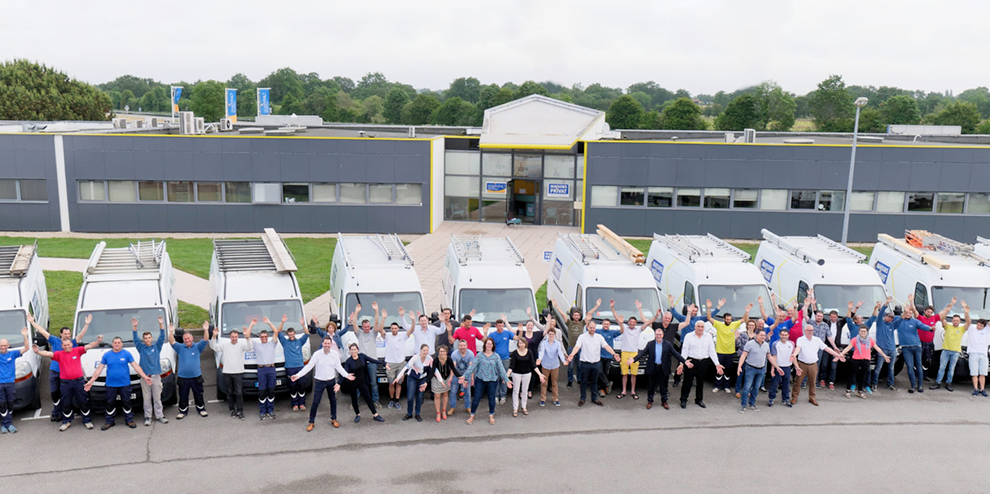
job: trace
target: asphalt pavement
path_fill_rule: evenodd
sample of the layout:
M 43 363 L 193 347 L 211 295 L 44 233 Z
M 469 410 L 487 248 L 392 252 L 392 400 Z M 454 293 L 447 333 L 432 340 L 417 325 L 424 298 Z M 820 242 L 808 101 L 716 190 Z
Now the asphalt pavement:
M 845 398 L 841 389 L 818 391 L 819 407 L 808 404 L 806 390 L 794 408 L 766 407 L 766 395 L 761 393 L 758 412 L 738 413 L 738 401 L 730 394 L 705 392 L 706 410 L 689 401 L 684 411 L 671 399 L 672 408 L 645 410 L 646 392 L 641 384 L 638 399 L 605 397 L 605 407 L 577 406 L 578 389 L 562 390 L 562 407 L 538 407 L 538 398 L 529 403 L 529 416 L 511 417 L 511 401 L 498 407 L 496 425 L 489 425 L 484 400 L 474 425 L 466 425 L 463 409 L 438 425 L 429 398 L 423 403 L 423 422 L 401 421 L 404 411 L 384 410 L 385 423 L 374 422 L 366 409 L 359 424 L 354 424 L 347 394 L 338 394 L 338 430 L 329 425 L 329 406 L 324 397 L 314 432 L 305 432 L 309 412 L 292 413 L 287 396 L 277 398 L 278 420 L 258 421 L 256 400 L 245 399 L 245 421 L 230 419 L 225 403 L 209 402 L 207 419 L 194 414 L 175 421 L 176 406 L 165 409 L 171 423 L 142 427 L 141 405 L 136 403 L 138 428 L 132 431 L 121 424 L 105 432 L 98 430 L 103 417 L 95 416 L 95 430 L 85 430 L 78 421 L 65 433 L 46 418 L 34 419 L 35 410 L 18 410 L 13 421 L 21 432 L 0 436 L 0 480 L 16 492 L 133 492 L 138 490 L 256 492 L 367 492 L 382 489 L 397 492 L 586 492 L 612 490 L 647 491 L 820 492 L 850 489 L 877 492 L 986 492 L 985 470 L 990 456 L 990 399 L 971 396 L 967 384 L 957 379 L 956 392 L 928 391 L 920 395 L 881 390 L 867 399 Z M 216 400 L 212 353 L 203 358 L 207 400 Z M 50 402 L 43 392 L 43 416 L 50 411 Z

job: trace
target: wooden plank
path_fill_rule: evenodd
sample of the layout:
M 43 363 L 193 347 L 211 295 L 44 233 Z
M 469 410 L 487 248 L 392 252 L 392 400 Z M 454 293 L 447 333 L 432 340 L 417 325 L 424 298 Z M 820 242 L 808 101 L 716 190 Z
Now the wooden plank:
M 273 228 L 266 228 L 265 233 L 262 238 L 279 272 L 296 272 L 297 268 L 290 254 L 278 235 Z
M 596 231 L 605 241 L 636 264 L 645 264 L 645 257 L 642 252 L 617 235 L 602 224 L 598 224 Z

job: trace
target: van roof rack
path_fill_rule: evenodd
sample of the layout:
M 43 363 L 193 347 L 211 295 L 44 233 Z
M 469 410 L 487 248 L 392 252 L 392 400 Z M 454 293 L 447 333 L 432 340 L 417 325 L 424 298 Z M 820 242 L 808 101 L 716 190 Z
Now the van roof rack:
M 705 258 L 734 261 L 748 262 L 751 256 L 747 253 L 710 233 L 705 236 L 690 236 L 666 234 L 662 235 L 654 233 L 654 240 L 663 244 L 672 250 L 686 257 L 692 264 L 702 258 Z
M 904 239 L 895 238 L 887 234 L 878 234 L 878 240 L 890 248 L 913 259 L 940 269 L 949 269 L 952 265 L 935 254 L 944 254 L 950 256 L 958 256 L 971 259 L 984 266 L 990 266 L 990 261 L 983 257 L 976 254 L 973 245 L 960 242 L 938 234 L 934 234 L 924 230 L 906 230 Z M 985 239 L 978 237 L 977 241 L 982 243 Z
M 627 262 L 631 261 L 638 264 L 644 263 L 636 261 L 636 252 L 642 258 L 642 253 L 630 245 L 629 246 L 634 252 L 625 251 L 618 248 L 600 234 L 566 234 L 558 233 L 558 238 L 562 239 L 569 248 L 579 255 L 582 263 L 588 265 L 593 261 L 612 262 Z
M 27 273 L 32 259 L 37 249 L 37 239 L 33 245 L 13 245 L 0 247 L 0 278 L 19 278 L 24 277 Z
M 139 241 L 126 247 L 114 248 L 106 248 L 106 242 L 101 241 L 94 250 L 85 268 L 85 276 L 88 281 L 108 281 L 146 279 L 158 279 L 160 275 L 161 262 L 166 249 L 166 242 L 153 240 L 147 241 Z
M 807 262 L 812 262 L 823 266 L 826 261 L 826 256 L 830 257 L 839 255 L 857 263 L 866 261 L 865 255 L 819 234 L 815 237 L 780 237 L 766 229 L 762 229 L 761 232 L 765 240 L 790 254 Z
M 337 248 L 341 248 L 347 265 L 354 267 L 365 265 L 374 265 L 387 262 L 401 262 L 406 267 L 411 267 L 415 264 L 399 237 L 394 234 L 381 234 L 363 235 L 359 234 L 349 235 L 338 233 L 337 238 Z
M 483 237 L 479 235 L 460 236 L 452 235 L 450 243 L 454 250 L 460 264 L 467 264 L 471 262 L 509 261 L 519 265 L 524 263 L 525 259 L 508 236 L 504 237 Z
M 274 229 L 266 228 L 261 238 L 251 239 L 214 239 L 213 244 L 217 259 L 218 267 L 221 272 L 243 271 L 261 271 L 296 272 L 297 268 L 291 253 Z
M 602 224 L 596 225 L 596 233 L 607 243 L 618 252 L 623 255 L 636 264 L 645 264 L 645 257 L 641 251 L 636 248 Z

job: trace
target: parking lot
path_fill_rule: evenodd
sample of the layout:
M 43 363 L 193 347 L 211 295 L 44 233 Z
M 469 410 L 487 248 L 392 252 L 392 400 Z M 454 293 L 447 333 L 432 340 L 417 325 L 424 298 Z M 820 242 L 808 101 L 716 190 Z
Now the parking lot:
M 365 492 L 389 487 L 412 492 L 529 492 L 539 485 L 557 491 L 584 492 L 614 488 L 619 481 L 624 489 L 643 490 L 662 484 L 664 490 L 749 491 L 779 491 L 792 486 L 803 491 L 831 491 L 856 481 L 857 472 L 866 473 L 871 490 L 882 492 L 899 490 L 976 492 L 983 490 L 980 478 L 990 452 L 989 399 L 970 396 L 967 385 L 957 379 L 956 393 L 927 391 L 922 395 L 881 391 L 866 400 L 844 398 L 841 390 L 818 392 L 819 408 L 802 399 L 793 409 L 765 406 L 765 395 L 760 395 L 761 412 L 738 414 L 738 401 L 730 395 L 706 391 L 707 410 L 689 403 L 685 411 L 671 398 L 672 409 L 645 410 L 645 390 L 640 386 L 640 400 L 604 398 L 605 407 L 576 407 L 578 389 L 562 390 L 562 407 L 541 408 L 531 401 L 529 417 L 511 418 L 511 404 L 499 406 L 494 427 L 482 419 L 468 427 L 462 410 L 439 425 L 432 420 L 433 402 L 424 402 L 424 423 L 400 421 L 404 411 L 384 410 L 385 424 L 373 422 L 365 410 L 361 424 L 353 423 L 347 395 L 338 394 L 340 429 L 330 427 L 328 403 L 322 403 L 314 432 L 306 433 L 307 414 L 290 412 L 287 395 L 277 397 L 278 420 L 258 422 L 253 397 L 245 400 L 246 421 L 230 419 L 224 403 L 210 402 L 208 419 L 192 415 L 177 422 L 175 405 L 165 411 L 171 423 L 142 427 L 132 430 L 120 425 L 106 432 L 84 429 L 79 423 L 62 434 L 46 417 L 34 420 L 35 410 L 20 410 L 15 416 L 18 434 L 0 436 L 4 460 L 1 478 L 20 492 L 124 491 L 157 488 L 194 493 L 221 488 L 231 492 L 295 492 L 314 491 Z M 212 353 L 202 360 L 208 401 L 216 398 Z M 51 404 L 43 392 L 44 416 Z M 94 414 L 94 424 L 102 424 L 102 417 Z

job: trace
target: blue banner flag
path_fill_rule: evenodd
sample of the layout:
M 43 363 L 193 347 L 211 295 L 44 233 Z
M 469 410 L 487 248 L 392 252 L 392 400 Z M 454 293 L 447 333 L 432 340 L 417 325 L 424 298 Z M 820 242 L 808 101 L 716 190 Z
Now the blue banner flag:
M 234 122 L 236 122 L 237 116 L 237 108 L 236 95 L 237 89 L 228 88 L 227 87 L 225 91 L 226 95 L 226 117 L 230 119 Z
M 258 88 L 257 93 L 257 101 L 258 115 L 271 115 L 270 100 L 270 88 Z

